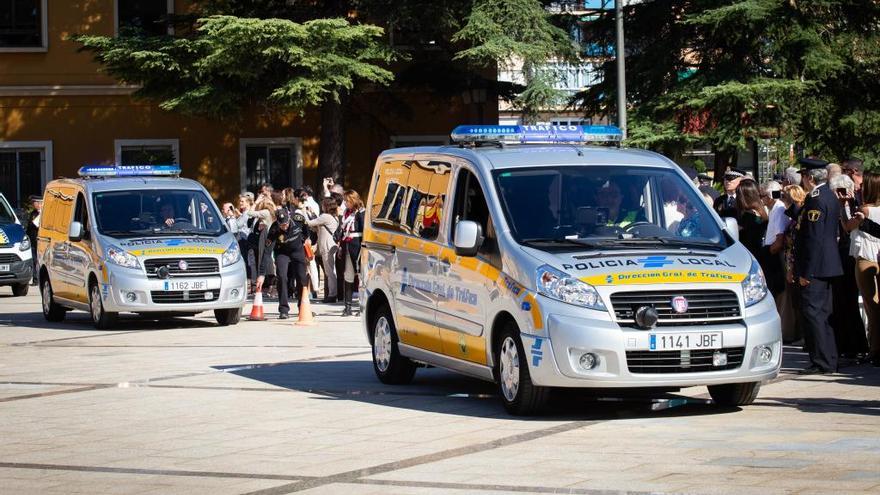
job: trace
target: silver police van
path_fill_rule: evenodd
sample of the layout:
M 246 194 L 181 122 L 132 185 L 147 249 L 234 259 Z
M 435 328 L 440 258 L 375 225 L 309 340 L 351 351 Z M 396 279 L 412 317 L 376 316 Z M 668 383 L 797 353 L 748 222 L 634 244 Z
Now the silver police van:
M 46 186 L 37 246 L 40 286 L 44 316 L 49 321 L 61 321 L 70 309 L 89 311 L 96 329 L 112 328 L 119 313 L 128 312 L 162 316 L 192 315 L 212 310 L 220 325 L 237 324 L 247 292 L 245 268 L 237 242 L 229 232 L 214 202 L 200 183 L 179 177 L 179 166 L 89 166 L 79 169 L 79 179 L 56 179 Z
M 372 348 L 375 373 L 383 383 L 409 383 L 419 365 L 438 366 L 497 383 L 504 405 L 513 414 L 530 414 L 541 406 L 553 387 L 600 388 L 676 388 L 705 385 L 718 405 L 746 405 L 754 401 L 762 382 L 777 376 L 782 357 L 780 320 L 757 261 L 739 241 L 736 221 L 719 218 L 676 164 L 661 155 L 648 151 L 586 146 L 586 142 L 620 140 L 620 131 L 610 126 L 461 126 L 452 133 L 455 146 L 391 149 L 378 156 L 368 198 L 361 266 L 363 325 Z

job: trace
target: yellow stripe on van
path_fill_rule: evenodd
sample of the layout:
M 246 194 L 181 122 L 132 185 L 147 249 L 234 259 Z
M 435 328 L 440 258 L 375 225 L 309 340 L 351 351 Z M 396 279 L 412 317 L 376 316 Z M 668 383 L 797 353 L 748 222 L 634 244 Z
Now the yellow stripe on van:
M 746 274 L 740 274 L 720 271 L 706 270 L 642 270 L 584 277 L 580 280 L 595 286 L 620 285 L 633 285 L 667 283 L 740 283 L 746 278 Z
M 485 336 L 474 336 L 457 331 L 440 329 L 440 337 L 442 342 L 443 354 L 447 356 L 480 364 L 485 365 L 487 364 Z
M 524 297 L 523 302 L 528 303 L 530 312 L 532 317 L 534 328 L 535 330 L 539 330 L 543 329 L 543 320 L 540 308 L 538 303 L 536 299 L 533 294 L 527 292 Z
M 438 329 L 432 324 L 407 317 L 402 316 L 398 316 L 397 321 L 398 327 L 398 335 L 402 343 L 434 352 L 442 353 L 442 345 Z
M 222 254 L 226 251 L 224 248 L 200 246 L 182 246 L 180 247 L 171 247 L 151 248 L 132 250 L 129 252 L 135 256 L 175 255 L 194 255 L 217 254 Z

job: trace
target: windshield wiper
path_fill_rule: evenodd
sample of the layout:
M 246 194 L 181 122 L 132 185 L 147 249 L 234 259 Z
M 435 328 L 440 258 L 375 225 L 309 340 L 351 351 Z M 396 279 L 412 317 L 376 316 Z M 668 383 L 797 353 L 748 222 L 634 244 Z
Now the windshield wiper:
M 571 237 L 569 238 L 531 238 L 521 240 L 522 244 L 538 244 L 543 243 L 560 244 L 564 244 L 597 248 L 608 248 L 615 249 L 619 239 L 610 237 L 582 238 Z
M 617 240 L 620 242 L 631 244 L 657 244 L 670 245 L 686 247 L 699 247 L 719 250 L 723 247 L 715 243 L 667 237 L 653 236 L 648 236 L 644 237 L 635 237 Z

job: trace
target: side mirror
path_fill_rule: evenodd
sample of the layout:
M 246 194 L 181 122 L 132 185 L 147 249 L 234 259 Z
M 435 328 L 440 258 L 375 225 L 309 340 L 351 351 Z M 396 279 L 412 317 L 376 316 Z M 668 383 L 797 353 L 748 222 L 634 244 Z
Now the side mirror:
M 739 241 L 739 227 L 738 223 L 736 219 L 731 217 L 724 217 L 725 228 L 728 233 L 735 241 Z
M 83 225 L 79 222 L 74 221 L 70 225 L 68 231 L 68 237 L 71 242 L 78 242 L 82 240 L 83 234 Z
M 473 221 L 463 220 L 456 223 L 454 235 L 454 246 L 456 254 L 462 256 L 475 256 L 484 240 L 481 225 Z

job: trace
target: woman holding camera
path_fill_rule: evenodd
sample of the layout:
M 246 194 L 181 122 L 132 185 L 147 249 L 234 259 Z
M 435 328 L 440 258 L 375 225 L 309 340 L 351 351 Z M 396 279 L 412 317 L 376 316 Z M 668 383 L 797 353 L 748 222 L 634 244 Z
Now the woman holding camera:
M 344 296 L 345 306 L 342 316 L 349 316 L 353 315 L 352 306 L 352 297 L 354 290 L 355 277 L 358 270 L 358 263 L 360 254 L 361 240 L 364 228 L 365 208 L 359 194 L 353 190 L 347 190 L 344 194 L 346 210 L 342 220 L 342 239 L 340 248 L 344 261 Z

